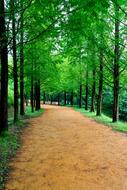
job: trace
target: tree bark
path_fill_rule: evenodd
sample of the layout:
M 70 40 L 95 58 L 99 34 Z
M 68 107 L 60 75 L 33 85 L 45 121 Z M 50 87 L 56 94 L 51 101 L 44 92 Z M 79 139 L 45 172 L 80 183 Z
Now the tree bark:
M 37 92 L 38 94 L 37 89 L 37 82 L 35 82 L 35 108 L 36 112 L 38 109 L 38 105 L 37 98 L 38 95 Z
M 91 106 L 91 107 L 90 111 L 93 112 L 95 111 L 95 84 L 96 86 L 95 75 L 96 75 L 95 68 L 93 70 L 93 79 L 92 92 Z
M 99 116 L 101 116 L 102 108 L 102 101 L 103 87 L 103 54 L 101 50 L 100 55 L 100 66 L 99 81 L 99 89 L 97 101 L 97 111 L 96 115 Z
M 64 105 L 66 105 L 67 99 L 66 91 L 64 91 Z
M 31 111 L 34 112 L 34 89 L 33 78 L 33 74 L 32 72 L 31 81 Z
M 34 85 L 34 107 L 36 110 L 36 82 L 32 85 Z
M 43 96 L 43 104 L 45 104 L 46 100 L 46 95 L 44 91 Z
M 16 49 L 17 51 L 16 42 L 16 30 L 15 21 L 16 23 L 15 16 L 15 0 L 13 0 L 11 1 L 12 17 L 12 27 L 13 43 L 13 48 L 12 46 L 13 52 L 13 65 L 14 81 L 14 121 L 15 123 L 18 119 L 18 75 L 17 60 L 17 53 Z
M 38 80 L 38 107 L 39 111 L 41 107 L 41 102 L 40 97 L 41 93 L 40 95 L 41 91 L 40 93 L 40 80 Z
M 71 94 L 71 99 L 70 103 L 71 101 L 71 106 L 73 106 L 73 100 L 74 94 L 72 89 Z
M 113 122 L 117 122 L 119 119 L 119 54 L 120 56 L 119 47 L 119 29 L 120 25 L 119 16 L 119 8 L 118 4 L 115 4 L 115 41 L 114 56 L 114 87 L 113 92 L 114 90 L 113 109 Z
M 4 0 L 0 0 L 0 50 L 1 68 L 1 94 L 0 99 L 1 97 L 0 104 L 0 133 L 5 130 L 8 129 L 8 56 L 7 39 L 6 33 L 5 20 L 5 13 Z
M 80 88 L 79 97 L 79 108 L 83 107 L 82 106 L 82 84 L 80 84 Z
M 89 91 L 88 80 L 88 70 L 87 68 L 86 75 L 86 80 L 85 93 L 85 110 L 88 110 L 88 95 Z
M 34 67 L 33 60 L 32 58 L 32 66 L 31 70 L 32 68 L 31 79 L 31 111 L 34 112 L 34 106 L 35 108 L 34 103 L 34 83 L 33 70 Z
M 36 110 L 39 110 L 40 108 L 40 80 L 38 80 L 35 85 L 36 93 L 35 91 L 36 95 Z
M 21 27 L 20 40 L 20 115 L 24 115 L 25 114 L 24 109 L 24 59 L 23 44 L 23 39 L 24 35 L 23 30 L 23 18 L 21 18 L 21 24 L 20 29 Z M 22 0 L 21 3 L 21 10 L 23 6 Z
M 51 104 L 52 106 L 53 99 L 53 95 L 51 95 Z
M 58 107 L 60 104 L 60 93 L 58 93 Z

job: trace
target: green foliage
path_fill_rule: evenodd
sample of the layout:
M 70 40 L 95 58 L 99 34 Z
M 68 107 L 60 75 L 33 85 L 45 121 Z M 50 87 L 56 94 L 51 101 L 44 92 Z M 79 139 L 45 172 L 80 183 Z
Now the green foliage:
M 37 111 L 31 112 L 31 107 L 29 106 L 28 105 L 25 109 L 26 117 L 30 118 L 37 117 L 41 116 L 44 112 L 44 109 L 41 109 Z
M 58 93 L 62 94 L 65 91 L 70 94 L 73 89 L 75 102 L 77 102 L 79 94 L 79 88 L 82 84 L 83 93 L 82 94 L 84 102 L 85 98 L 85 85 L 87 81 L 86 74 L 88 72 L 89 101 L 91 99 L 93 79 L 92 73 L 94 69 L 96 73 L 96 98 L 98 93 L 100 71 L 100 52 L 103 52 L 104 73 L 103 90 L 103 106 L 108 108 L 111 116 L 112 109 L 109 105 L 113 106 L 113 86 L 114 60 L 115 36 L 114 32 L 115 24 L 115 20 L 119 18 L 120 23 L 119 38 L 119 68 L 120 90 L 120 115 L 123 111 L 126 115 L 125 109 L 126 110 L 127 105 L 125 100 L 123 104 L 123 95 L 126 91 L 127 74 L 126 69 L 127 65 L 126 60 L 127 56 L 126 45 L 126 36 L 127 32 L 126 21 L 126 8 L 127 2 L 124 0 L 111 1 L 105 0 L 85 0 L 87 1 L 75 0 L 60 1 L 56 0 L 50 1 L 35 0 L 30 3 L 26 0 L 22 0 L 24 11 L 22 16 L 23 22 L 23 28 L 20 28 L 20 19 L 18 20 L 19 15 L 20 5 L 16 5 L 15 9 L 17 17 L 16 20 L 16 26 L 18 26 L 18 22 L 19 20 L 19 31 L 17 35 L 17 44 L 19 41 L 20 30 L 24 32 L 24 79 L 25 97 L 30 99 L 31 89 L 31 80 L 34 79 L 34 85 L 39 79 L 41 86 L 41 98 L 44 91 L 49 97 L 54 96 L 56 98 Z M 13 80 L 11 79 L 13 76 L 11 55 L 9 61 L 9 105 L 13 105 Z M 120 10 L 118 15 L 115 14 L 115 7 L 119 5 Z M 18 45 L 17 48 L 17 52 L 19 55 L 20 50 Z M 20 70 L 19 59 L 18 62 L 19 68 L 18 73 Z M 8 38 L 12 37 L 11 32 Z
M 14 94 L 12 93 L 14 93 L 10 85 L 9 85 L 8 98 L 8 105 L 9 107 L 14 105 Z
M 9 171 L 8 168 L 9 159 L 13 156 L 14 156 L 17 149 L 19 148 L 20 144 L 18 138 L 18 134 L 20 130 L 19 128 L 14 128 L 10 131 L 2 133 L 2 135 L 0 137 L 0 188 L 1 190 L 4 189 L 4 183 L 5 181 Z
M 2 190 L 4 189 L 4 185 L 7 177 L 8 177 L 9 169 L 9 164 L 10 158 L 14 156 L 15 155 L 17 150 L 20 146 L 20 136 L 21 132 L 26 125 L 25 119 L 24 121 L 22 117 L 22 119 L 17 121 L 15 124 L 16 125 L 9 125 L 9 130 L 4 132 L 0 135 L 0 190 Z M 27 106 L 25 112 L 26 110 L 26 117 L 24 118 L 31 118 L 40 116 L 44 111 L 43 109 L 42 109 L 38 111 L 33 112 L 35 113 L 31 113 L 31 109 L 30 106 Z

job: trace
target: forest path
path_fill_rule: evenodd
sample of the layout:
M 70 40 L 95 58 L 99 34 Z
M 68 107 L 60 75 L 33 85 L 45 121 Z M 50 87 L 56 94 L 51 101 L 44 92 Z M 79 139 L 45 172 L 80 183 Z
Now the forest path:
M 22 146 L 15 157 L 10 164 L 12 168 L 8 182 L 5 189 L 8 190 L 127 190 L 127 135 L 113 131 L 109 128 L 101 124 L 98 124 L 94 121 L 69 108 L 53 106 L 43 106 L 45 110 L 44 114 L 40 117 L 31 120 L 28 128 L 26 128 L 22 136 Z

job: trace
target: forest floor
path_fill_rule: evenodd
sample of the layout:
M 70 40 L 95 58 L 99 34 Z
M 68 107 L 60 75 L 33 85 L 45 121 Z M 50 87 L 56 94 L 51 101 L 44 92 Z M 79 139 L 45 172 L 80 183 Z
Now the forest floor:
M 28 105 L 25 109 L 25 116 L 21 117 L 19 117 L 18 121 L 14 123 L 13 118 L 13 113 L 14 111 L 12 107 L 10 109 L 9 107 L 8 114 L 9 117 L 8 121 L 9 127 L 8 125 L 8 130 L 4 132 L 0 135 L 0 190 L 4 190 L 5 182 L 8 176 L 10 159 L 16 155 L 17 151 L 21 146 L 20 137 L 21 137 L 24 130 L 27 126 L 27 124 L 30 120 L 30 118 L 38 117 L 43 114 L 43 109 L 38 110 L 33 113 L 31 113 L 31 107 L 29 106 Z
M 8 190 L 127 190 L 127 134 L 120 133 L 112 130 L 113 129 L 107 127 L 102 124 L 99 124 L 89 118 L 83 116 L 81 113 L 77 112 L 70 108 L 54 106 L 43 106 L 45 110 L 44 114 L 40 117 L 31 119 L 28 128 L 25 128 L 22 138 L 22 145 L 15 158 L 13 158 L 10 164 L 11 169 L 9 178 L 5 189 Z

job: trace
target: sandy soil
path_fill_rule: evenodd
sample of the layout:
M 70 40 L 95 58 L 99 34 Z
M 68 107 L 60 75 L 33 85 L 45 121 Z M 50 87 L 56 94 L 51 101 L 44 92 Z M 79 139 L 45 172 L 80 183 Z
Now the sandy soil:
M 23 144 L 20 150 L 10 164 L 12 169 L 8 182 L 6 185 L 6 190 L 127 190 L 127 137 L 125 134 L 114 132 L 109 128 L 84 117 L 79 113 L 69 108 L 53 106 L 45 106 L 45 113 L 39 118 L 32 119 L 28 128 L 26 128 L 22 137 Z

